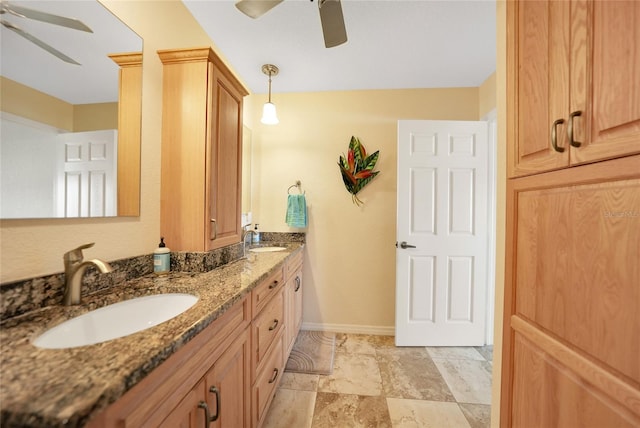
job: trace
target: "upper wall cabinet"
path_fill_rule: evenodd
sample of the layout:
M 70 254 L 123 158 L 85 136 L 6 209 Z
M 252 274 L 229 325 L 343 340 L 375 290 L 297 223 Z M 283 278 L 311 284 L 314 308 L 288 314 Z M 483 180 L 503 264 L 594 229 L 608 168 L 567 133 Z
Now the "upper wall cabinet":
M 178 251 L 206 251 L 239 242 L 241 238 L 241 205 L 242 117 L 243 97 L 249 93 L 237 80 L 214 52 L 208 48 L 157 51 L 163 64 L 163 99 L 161 205 L 161 233 L 170 249 Z
M 508 102 L 509 140 L 517 142 L 509 148 L 509 173 L 510 177 L 526 175 L 617 157 L 640 152 L 640 42 L 640 2 L 634 1 L 609 2 L 576 0 L 572 1 L 528 1 L 510 2 L 507 10 L 509 39 L 508 44 Z

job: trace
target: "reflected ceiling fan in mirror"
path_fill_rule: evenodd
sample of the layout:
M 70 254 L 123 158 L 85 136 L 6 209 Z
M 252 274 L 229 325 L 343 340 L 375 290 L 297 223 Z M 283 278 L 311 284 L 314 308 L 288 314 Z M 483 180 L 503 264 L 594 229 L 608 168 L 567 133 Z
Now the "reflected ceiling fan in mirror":
M 16 5 L 10 4 L 3 0 L 0 4 L 0 15 L 7 14 L 22 18 L 36 20 L 47 23 L 87 32 L 93 32 L 89 27 L 79 20 L 52 14 L 45 12 Z M 43 41 L 10 22 L 0 18 L 0 23 L 6 28 L 12 31 L 40 47 L 51 54 L 68 63 L 79 65 L 81 64 Z
M 344 43 L 348 40 L 340 0 L 318 0 L 318 5 L 325 44 L 327 48 L 335 47 Z M 237 0 L 236 7 L 246 15 L 254 19 L 258 18 L 282 2 L 284 0 Z

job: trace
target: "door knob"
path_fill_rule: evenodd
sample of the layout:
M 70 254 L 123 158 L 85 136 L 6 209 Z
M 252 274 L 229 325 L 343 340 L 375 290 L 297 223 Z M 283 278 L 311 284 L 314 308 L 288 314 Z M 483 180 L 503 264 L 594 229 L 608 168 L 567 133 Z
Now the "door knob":
M 416 248 L 416 246 L 408 244 L 407 243 L 406 241 L 402 241 L 400 244 L 400 246 L 402 249 L 411 248 Z

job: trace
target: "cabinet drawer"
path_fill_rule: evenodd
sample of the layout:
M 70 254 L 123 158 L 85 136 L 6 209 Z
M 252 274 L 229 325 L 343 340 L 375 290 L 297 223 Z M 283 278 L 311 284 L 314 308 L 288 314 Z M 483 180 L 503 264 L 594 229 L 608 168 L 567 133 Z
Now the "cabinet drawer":
M 269 303 L 255 320 L 252 327 L 253 331 L 252 341 L 254 361 L 253 366 L 259 371 L 267 353 L 274 342 L 284 327 L 284 301 L 283 292 L 279 292 Z
M 252 390 L 252 411 L 253 427 L 259 427 L 263 421 L 267 411 L 275 393 L 276 389 L 282 375 L 283 369 L 282 338 L 282 333 L 276 342 L 276 346 L 272 347 L 265 364 L 263 368 L 258 372 L 258 376 Z
M 268 302 L 270 298 L 278 293 L 282 287 L 283 283 L 283 268 L 278 268 L 273 272 L 254 289 L 251 296 L 252 300 L 252 311 L 253 317 L 256 317 Z
M 289 257 L 285 264 L 284 269 L 284 278 L 289 279 L 296 271 L 301 265 L 303 261 L 303 252 L 301 249 L 299 252 Z

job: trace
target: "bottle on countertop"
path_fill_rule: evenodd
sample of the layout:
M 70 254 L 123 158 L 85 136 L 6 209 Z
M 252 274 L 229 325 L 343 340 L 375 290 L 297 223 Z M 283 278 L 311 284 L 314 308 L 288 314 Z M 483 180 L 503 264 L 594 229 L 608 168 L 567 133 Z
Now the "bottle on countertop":
M 159 274 L 167 274 L 170 270 L 170 249 L 166 247 L 164 241 L 164 237 L 161 237 L 161 240 L 157 249 L 155 250 L 153 255 L 154 273 Z
M 255 244 L 259 243 L 260 241 L 260 234 L 258 226 L 258 225 L 256 222 L 252 236 L 252 243 Z

